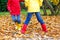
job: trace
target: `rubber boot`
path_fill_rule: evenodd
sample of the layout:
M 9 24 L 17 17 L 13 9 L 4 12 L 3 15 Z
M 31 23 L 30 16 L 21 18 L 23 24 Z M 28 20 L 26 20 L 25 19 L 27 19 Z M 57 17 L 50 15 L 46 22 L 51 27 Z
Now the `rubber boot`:
M 45 32 L 47 32 L 47 29 L 45 24 L 40 25 L 42 26 L 42 30 Z
M 24 24 L 21 30 L 21 33 L 24 34 L 25 34 L 27 27 L 27 26 L 28 25 Z

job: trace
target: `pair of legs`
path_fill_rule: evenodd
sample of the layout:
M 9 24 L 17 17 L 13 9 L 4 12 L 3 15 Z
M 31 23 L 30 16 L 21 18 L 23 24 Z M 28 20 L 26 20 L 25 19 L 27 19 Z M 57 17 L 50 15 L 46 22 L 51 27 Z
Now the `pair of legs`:
M 44 22 L 40 14 L 40 12 L 35 12 L 35 14 L 37 18 L 38 22 L 41 22 L 39 23 L 44 24 Z M 33 11 L 32 13 L 28 13 L 26 20 L 24 24 L 28 25 L 29 22 L 31 18 L 34 13 Z
M 18 23 L 19 25 L 21 23 L 20 16 L 21 15 L 14 16 L 16 15 L 12 15 L 11 14 L 12 18 L 13 21 Z
M 16 15 L 12 15 L 12 19 L 16 24 L 16 25 L 15 29 L 20 30 L 21 30 L 21 26 L 23 26 L 21 24 L 20 15 L 14 16 Z
M 27 26 L 33 14 L 35 13 L 35 14 L 37 18 L 38 22 L 40 22 L 40 23 L 42 27 L 43 31 L 47 32 L 46 26 L 40 14 L 40 12 L 32 12 L 28 13 L 26 20 L 24 23 L 24 24 L 21 31 L 23 33 L 25 33 Z M 34 19 L 33 18 L 33 20 L 34 20 Z

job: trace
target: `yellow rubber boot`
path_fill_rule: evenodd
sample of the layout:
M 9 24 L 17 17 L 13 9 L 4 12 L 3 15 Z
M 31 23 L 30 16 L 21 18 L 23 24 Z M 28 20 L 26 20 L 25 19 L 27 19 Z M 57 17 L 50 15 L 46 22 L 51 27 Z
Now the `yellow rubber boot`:
M 22 26 L 22 24 L 16 24 L 16 27 L 14 27 L 18 30 L 21 30 Z

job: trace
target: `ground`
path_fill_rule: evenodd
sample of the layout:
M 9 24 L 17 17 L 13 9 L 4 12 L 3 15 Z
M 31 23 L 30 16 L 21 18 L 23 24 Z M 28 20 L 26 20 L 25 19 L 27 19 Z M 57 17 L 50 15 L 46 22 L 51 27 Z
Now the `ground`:
M 48 40 L 46 39 L 53 40 L 58 40 L 59 39 L 60 40 L 59 37 L 60 39 L 60 16 L 42 16 L 42 17 L 44 20 L 47 26 L 48 31 L 49 32 L 45 33 L 42 31 L 40 23 L 38 22 L 35 15 L 32 16 L 34 17 L 32 17 L 27 29 L 26 34 L 21 34 L 20 31 L 16 30 L 15 28 L 15 24 L 12 20 L 10 15 L 4 15 L 6 16 L 1 15 L 0 18 L 0 40 L 42 40 L 40 39 L 44 40 Z M 24 22 L 25 21 L 26 17 L 25 15 L 21 15 L 22 26 Z

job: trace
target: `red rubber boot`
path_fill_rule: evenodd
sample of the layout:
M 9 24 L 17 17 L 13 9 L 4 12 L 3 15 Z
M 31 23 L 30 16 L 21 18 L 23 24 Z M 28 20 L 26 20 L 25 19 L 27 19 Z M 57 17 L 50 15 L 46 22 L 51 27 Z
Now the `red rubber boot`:
M 47 29 L 45 24 L 40 25 L 42 26 L 42 30 L 45 32 L 47 32 Z
M 24 34 L 25 34 L 27 27 L 27 26 L 28 25 L 24 24 L 21 30 L 21 33 Z

